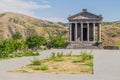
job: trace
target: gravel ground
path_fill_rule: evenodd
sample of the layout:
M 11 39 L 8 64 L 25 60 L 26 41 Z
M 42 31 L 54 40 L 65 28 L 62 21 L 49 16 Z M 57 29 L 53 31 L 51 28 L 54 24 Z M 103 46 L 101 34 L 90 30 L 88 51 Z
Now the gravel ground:
M 30 63 L 30 60 L 34 58 L 33 57 L 29 57 L 17 58 L 5 60 L 0 61 L 0 80 L 120 80 L 120 50 L 89 50 L 73 49 L 55 49 L 51 50 L 48 50 L 40 52 L 40 56 L 37 56 L 41 59 L 43 59 L 50 56 L 50 53 L 55 52 L 55 53 L 60 52 L 64 52 L 62 53 L 67 54 L 71 52 L 73 53 L 71 54 L 81 54 L 79 53 L 85 51 L 90 52 L 92 51 L 93 56 L 94 54 L 94 75 L 86 74 L 81 75 L 77 74 L 78 75 L 74 74 L 38 74 L 22 73 L 17 73 L 7 72 L 10 70 L 18 68 L 22 66 L 24 66 Z

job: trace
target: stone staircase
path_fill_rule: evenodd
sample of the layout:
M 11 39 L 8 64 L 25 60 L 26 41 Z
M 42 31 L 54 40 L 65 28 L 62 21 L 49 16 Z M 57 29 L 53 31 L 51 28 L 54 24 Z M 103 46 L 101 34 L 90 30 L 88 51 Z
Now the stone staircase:
M 66 47 L 69 49 L 101 49 L 98 42 L 89 42 L 86 41 L 82 42 L 70 42 L 68 46 Z

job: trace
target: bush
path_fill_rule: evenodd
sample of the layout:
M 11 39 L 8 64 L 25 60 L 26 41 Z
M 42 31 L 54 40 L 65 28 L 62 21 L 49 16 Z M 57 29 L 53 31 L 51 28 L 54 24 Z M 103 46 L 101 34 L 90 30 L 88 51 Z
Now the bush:
M 31 35 L 33 36 L 28 37 L 26 41 L 26 45 L 27 44 L 29 48 L 36 48 L 34 47 L 41 48 L 39 47 L 45 45 L 47 41 L 46 40 L 45 38 L 40 36 L 35 35 Z
M 66 43 L 65 39 L 60 36 L 56 36 L 58 37 L 54 37 L 49 40 L 51 41 L 49 41 L 47 46 L 50 48 L 65 48 L 67 45 L 67 41 Z
M 42 61 L 37 58 L 34 58 L 34 60 L 31 60 L 31 65 L 41 65 Z
M 6 40 L 0 43 L 0 57 L 3 58 L 8 57 L 8 55 L 12 53 L 15 49 L 15 45 L 14 47 L 15 43 L 14 40 L 10 39 L 8 40 Z
M 13 36 L 13 39 L 22 39 L 22 34 L 20 32 L 16 32 Z
M 83 63 L 84 62 L 87 60 L 89 60 L 93 59 L 93 55 L 89 54 L 88 54 L 85 52 L 84 51 L 81 55 Z
M 38 56 L 39 54 L 39 53 L 31 51 L 32 50 L 30 50 L 26 51 L 23 55 L 24 56 Z

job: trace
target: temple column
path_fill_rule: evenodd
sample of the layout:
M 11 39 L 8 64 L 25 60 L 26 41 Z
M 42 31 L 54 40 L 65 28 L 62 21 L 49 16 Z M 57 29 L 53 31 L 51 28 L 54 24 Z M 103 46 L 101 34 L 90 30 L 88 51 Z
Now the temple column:
M 81 41 L 83 41 L 83 23 L 81 23 Z
M 101 42 L 101 24 L 98 25 L 98 30 L 99 34 L 98 32 L 99 36 L 98 34 L 99 38 L 99 42 Z
M 95 23 L 93 23 L 93 41 L 95 41 Z
M 72 23 L 70 23 L 69 26 L 69 32 L 70 30 L 69 34 L 70 42 L 72 41 L 71 37 L 72 37 L 71 31 Z
M 87 40 L 89 43 L 89 35 L 90 37 L 89 32 L 89 23 L 87 23 Z
M 77 32 L 77 23 L 75 23 L 75 41 L 77 41 L 77 35 L 78 37 Z

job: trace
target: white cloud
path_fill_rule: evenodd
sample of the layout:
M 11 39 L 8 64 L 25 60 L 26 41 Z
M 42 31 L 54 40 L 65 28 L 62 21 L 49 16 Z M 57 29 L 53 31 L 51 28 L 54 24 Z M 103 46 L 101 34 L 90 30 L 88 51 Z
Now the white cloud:
M 52 7 L 49 5 L 49 1 L 47 0 L 40 0 L 41 4 L 39 2 L 39 4 L 34 1 L 36 0 L 32 1 L 34 0 L 0 0 L 0 13 L 5 12 L 15 12 L 24 14 L 34 17 L 39 18 L 35 15 L 35 11 L 33 10 L 42 9 L 47 9 Z M 67 20 L 63 18 L 51 17 L 40 17 L 40 19 L 42 19 L 54 22 L 67 22 Z
M 26 14 L 32 16 L 34 16 L 34 10 L 39 9 L 46 9 L 51 8 L 51 6 L 47 4 L 40 5 L 42 4 L 37 4 L 36 2 L 24 0 L 0 0 L 0 12 L 14 12 Z

